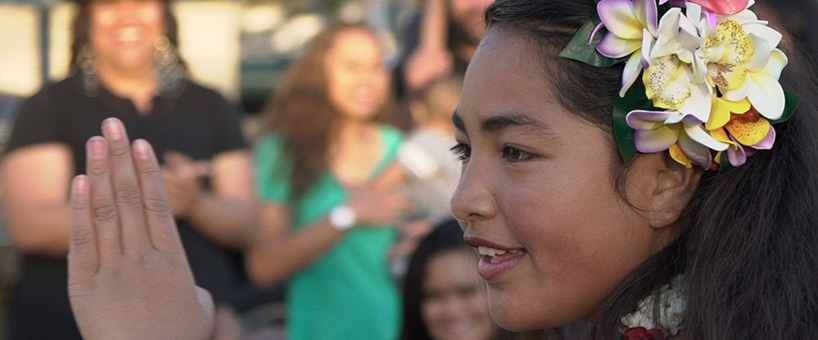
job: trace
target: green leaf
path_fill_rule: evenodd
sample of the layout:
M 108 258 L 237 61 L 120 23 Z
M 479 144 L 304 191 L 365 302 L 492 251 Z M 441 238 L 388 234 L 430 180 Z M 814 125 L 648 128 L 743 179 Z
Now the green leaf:
M 597 17 L 593 17 L 584 24 L 577 32 L 568 44 L 559 54 L 560 57 L 577 60 L 598 67 L 607 67 L 626 60 L 628 58 L 619 58 L 617 59 L 609 58 L 601 54 L 596 50 L 596 45 L 603 39 L 605 30 L 600 30 L 594 37 L 594 39 L 590 45 L 588 42 L 595 28 L 602 20 Z
M 628 126 L 625 118 L 630 111 L 637 110 L 664 111 L 653 106 L 653 102 L 646 98 L 644 83 L 638 79 L 626 93 L 624 97 L 617 98 L 614 104 L 613 117 L 613 125 L 615 134 L 621 155 L 626 164 L 628 163 L 635 154 L 638 153 L 635 144 L 634 130 Z
M 778 119 L 774 120 L 769 123 L 774 124 L 778 124 L 786 121 L 789 119 L 796 108 L 799 105 L 803 98 L 802 96 L 795 94 L 784 89 L 785 99 L 785 107 L 783 111 L 782 116 Z
M 728 155 L 727 154 L 727 150 L 723 151 L 719 165 L 719 172 L 732 168 L 732 164 L 729 161 Z M 732 146 L 729 147 L 732 148 Z

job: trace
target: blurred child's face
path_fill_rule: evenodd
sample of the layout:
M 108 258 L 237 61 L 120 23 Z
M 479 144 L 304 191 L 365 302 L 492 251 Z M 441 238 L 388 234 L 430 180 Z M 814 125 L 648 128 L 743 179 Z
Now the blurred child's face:
M 349 118 L 355 120 L 371 120 L 373 116 L 384 103 L 388 90 L 389 76 L 384 64 L 384 53 L 380 44 L 370 32 L 360 29 L 350 29 L 338 34 L 325 59 L 325 64 L 328 80 L 330 98 L 335 107 Z
M 487 284 L 489 306 L 493 318 L 501 327 L 516 331 L 549 328 L 592 317 L 599 307 L 629 272 L 668 243 L 669 236 L 651 227 L 648 219 L 636 207 L 652 207 L 645 190 L 654 178 L 644 167 L 633 165 L 627 176 L 625 187 L 631 205 L 618 195 L 611 171 L 616 155 L 607 133 L 563 108 L 550 90 L 560 91 L 560 84 L 549 84 L 543 74 L 544 70 L 535 39 L 500 27 L 490 30 L 469 65 L 458 111 L 454 119 L 456 127 L 455 135 L 463 164 L 462 177 L 452 200 L 452 210 L 464 229 L 466 240 L 482 254 L 476 269 Z M 650 161 L 662 158 L 644 157 Z
M 155 41 L 164 34 L 162 15 L 162 4 L 157 0 L 109 0 L 97 0 L 91 2 L 90 7 L 91 12 L 90 41 L 97 50 L 98 57 L 97 61 L 100 66 L 113 68 L 123 71 L 140 71 L 154 66 L 153 54 Z
M 422 318 L 432 338 L 438 340 L 458 340 L 462 339 L 483 340 L 488 340 L 496 338 L 499 330 L 492 320 L 488 310 L 485 287 L 474 268 L 477 263 L 477 259 L 472 251 L 467 248 L 461 248 L 444 251 L 436 254 L 428 260 L 426 271 L 422 285 L 423 299 L 421 305 Z

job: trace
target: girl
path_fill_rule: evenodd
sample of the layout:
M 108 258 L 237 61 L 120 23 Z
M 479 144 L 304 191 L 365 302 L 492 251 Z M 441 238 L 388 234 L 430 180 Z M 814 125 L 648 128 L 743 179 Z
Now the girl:
M 293 65 L 286 79 L 271 102 L 267 112 L 270 124 L 255 148 L 259 189 L 262 200 L 260 232 L 247 255 L 247 271 L 256 284 L 265 286 L 288 279 L 288 338 L 307 339 L 393 338 L 399 330 L 400 299 L 398 290 L 388 270 L 387 253 L 397 238 L 396 223 L 407 207 L 407 200 L 389 189 L 402 181 L 403 176 L 388 166 L 395 158 L 403 137 L 397 130 L 381 123 L 389 111 L 389 77 L 384 65 L 384 51 L 375 34 L 365 26 L 356 24 L 340 24 L 328 28 L 313 41 L 309 49 Z

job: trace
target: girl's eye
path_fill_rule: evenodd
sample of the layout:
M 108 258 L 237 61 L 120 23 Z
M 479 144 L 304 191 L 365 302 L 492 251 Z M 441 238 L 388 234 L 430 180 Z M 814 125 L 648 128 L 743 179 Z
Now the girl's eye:
M 469 145 L 462 143 L 458 143 L 449 150 L 456 156 L 459 161 L 463 162 L 467 161 L 470 157 L 471 149 Z
M 526 161 L 531 159 L 535 157 L 535 155 L 510 146 L 505 146 L 502 150 L 502 157 L 510 162 L 515 162 Z

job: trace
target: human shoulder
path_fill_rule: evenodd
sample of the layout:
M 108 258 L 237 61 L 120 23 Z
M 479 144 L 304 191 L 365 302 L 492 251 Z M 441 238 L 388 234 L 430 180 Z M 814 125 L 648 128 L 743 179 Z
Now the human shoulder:
M 282 133 L 278 131 L 270 131 L 260 136 L 256 141 L 253 148 L 257 164 L 266 163 L 271 163 L 276 162 L 282 158 L 285 139 Z M 271 167 L 273 164 L 269 164 Z
M 171 106 L 176 106 L 180 110 L 190 115 L 196 116 L 208 123 L 216 130 L 220 138 L 231 141 L 236 141 L 230 145 L 237 146 L 247 146 L 242 133 L 240 124 L 242 118 L 240 108 L 238 104 L 229 100 L 218 91 L 200 84 L 187 80 L 184 91 L 178 98 L 169 98 Z
M 72 76 L 56 83 L 47 84 L 35 94 L 21 101 L 14 118 L 19 119 L 27 117 L 36 121 L 42 121 L 42 123 L 60 124 L 50 121 L 50 119 L 63 119 L 61 117 L 68 119 L 78 112 L 78 108 L 87 106 L 88 97 L 82 92 L 82 85 L 81 80 L 75 76 Z
M 36 144 L 59 142 L 62 143 L 71 141 L 69 130 L 73 123 L 82 119 L 89 110 L 95 109 L 77 86 L 73 77 L 56 83 L 45 85 L 40 91 L 28 98 L 21 101 L 14 112 L 8 118 L 13 122 L 10 134 L 7 141 L 5 152 L 9 153 L 14 150 Z
M 204 97 L 213 98 L 219 98 L 224 100 L 224 96 L 220 93 L 214 89 L 204 85 L 198 83 L 192 80 L 188 79 L 185 86 L 186 86 L 185 91 L 187 95 Z
M 65 104 L 66 100 L 72 98 L 75 100 L 84 96 L 80 87 L 79 80 L 74 76 L 72 76 L 55 83 L 46 84 L 36 93 L 24 101 L 24 104 L 29 103 L 48 102 L 52 103 L 56 101 L 62 104 Z
M 259 136 L 256 142 L 256 145 L 280 145 L 285 140 L 283 135 L 280 131 L 275 130 L 266 132 Z
M 235 117 L 238 113 L 238 105 L 227 98 L 220 92 L 207 86 L 188 79 L 184 84 L 184 89 L 180 91 L 178 95 L 172 93 L 168 96 L 166 96 L 169 100 L 181 103 L 187 107 L 192 107 L 204 114 L 216 114 L 229 113 Z

